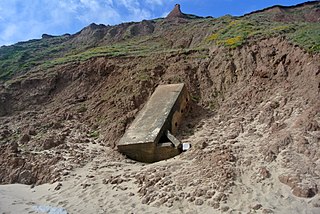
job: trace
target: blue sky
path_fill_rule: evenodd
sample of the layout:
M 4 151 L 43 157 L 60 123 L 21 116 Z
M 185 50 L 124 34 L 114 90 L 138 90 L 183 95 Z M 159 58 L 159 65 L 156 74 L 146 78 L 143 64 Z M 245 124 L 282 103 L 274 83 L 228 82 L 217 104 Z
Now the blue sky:
M 305 1 L 295 0 L 232 0 L 0 0 L 0 45 L 7 45 L 26 40 L 40 38 L 43 33 L 54 35 L 60 35 L 66 33 L 75 33 L 91 23 L 115 25 L 122 22 L 137 21 L 162 17 L 169 13 L 177 2 L 181 5 L 182 12 L 205 16 L 209 16 L 218 17 L 227 14 L 236 15 L 240 15 L 277 4 L 286 5 L 294 5 Z

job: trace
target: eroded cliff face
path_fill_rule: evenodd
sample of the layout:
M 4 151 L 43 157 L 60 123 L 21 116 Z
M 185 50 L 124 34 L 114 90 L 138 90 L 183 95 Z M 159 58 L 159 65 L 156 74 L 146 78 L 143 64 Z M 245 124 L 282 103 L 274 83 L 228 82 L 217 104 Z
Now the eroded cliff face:
M 201 186 L 207 186 L 211 191 L 223 193 L 225 198 L 232 197 L 227 191 L 260 182 L 269 183 L 282 183 L 291 187 L 293 194 L 300 197 L 312 197 L 318 193 L 320 170 L 319 166 L 320 120 L 320 57 L 316 54 L 310 54 L 300 48 L 288 43 L 284 38 L 277 37 L 251 43 L 240 48 L 230 49 L 212 45 L 208 50 L 190 51 L 156 54 L 144 57 L 128 57 L 118 58 L 98 57 L 82 63 L 72 63 L 48 70 L 20 77 L 9 82 L 1 88 L 0 127 L 1 153 L 0 157 L 1 183 L 13 183 L 38 184 L 55 181 L 63 178 L 75 167 L 82 166 L 91 161 L 98 155 L 107 154 L 107 161 L 116 160 L 121 162 L 127 160 L 114 149 L 116 143 L 158 84 L 185 82 L 193 99 L 193 108 L 181 129 L 179 138 L 194 145 L 193 149 L 179 157 L 183 160 L 190 160 L 193 165 L 182 165 L 182 171 L 178 174 L 167 169 L 169 179 L 174 183 L 187 187 L 193 178 L 202 179 L 201 184 L 195 184 L 190 188 L 191 193 Z M 92 144 L 102 146 L 99 150 L 89 149 Z M 150 185 L 146 179 L 141 182 L 142 187 Z M 146 190 L 141 197 L 149 198 L 150 194 Z M 203 195 L 203 200 L 210 200 Z

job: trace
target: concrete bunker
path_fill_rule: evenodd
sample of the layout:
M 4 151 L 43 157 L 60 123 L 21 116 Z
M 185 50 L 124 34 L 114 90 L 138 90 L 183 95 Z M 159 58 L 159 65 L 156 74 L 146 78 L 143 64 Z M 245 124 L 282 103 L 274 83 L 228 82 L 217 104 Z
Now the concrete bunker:
M 118 150 L 130 158 L 138 161 L 151 163 L 173 157 L 179 154 L 184 150 L 190 146 L 188 145 L 184 145 L 177 139 L 173 136 L 177 133 L 178 128 L 181 123 L 183 117 L 188 111 L 190 99 L 186 86 L 183 84 L 177 84 L 159 85 L 143 108 L 138 114 L 134 121 L 126 131 L 124 135 L 117 144 Z

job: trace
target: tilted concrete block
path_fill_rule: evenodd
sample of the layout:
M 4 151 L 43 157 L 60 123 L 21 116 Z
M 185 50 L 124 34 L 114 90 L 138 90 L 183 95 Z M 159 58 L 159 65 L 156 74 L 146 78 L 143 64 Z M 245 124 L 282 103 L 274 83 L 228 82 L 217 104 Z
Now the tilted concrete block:
M 132 159 L 143 162 L 153 162 L 170 158 L 182 152 L 178 140 L 173 136 L 177 131 L 183 117 L 188 110 L 188 103 L 191 101 L 187 90 L 184 84 L 170 84 L 168 85 L 159 85 L 143 108 L 138 114 L 137 116 L 117 145 L 119 151 Z

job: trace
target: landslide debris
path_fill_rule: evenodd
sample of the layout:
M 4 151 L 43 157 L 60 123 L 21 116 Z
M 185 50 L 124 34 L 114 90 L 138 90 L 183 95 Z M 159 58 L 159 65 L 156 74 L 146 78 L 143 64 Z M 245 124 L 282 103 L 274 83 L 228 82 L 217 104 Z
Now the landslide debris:
M 231 205 L 242 210 L 258 210 L 273 211 L 271 205 L 253 201 L 255 191 L 262 194 L 268 188 L 268 195 L 282 187 L 287 187 L 293 195 L 303 198 L 314 198 L 319 194 L 320 178 L 319 152 L 320 136 L 320 67 L 318 23 L 310 23 L 311 19 L 303 17 L 288 24 L 287 19 L 256 25 L 259 15 L 263 16 L 266 11 L 240 17 L 154 20 L 137 23 L 127 23 L 116 26 L 91 25 L 74 35 L 66 35 L 59 37 L 46 36 L 42 39 L 0 48 L 1 84 L 0 82 L 0 183 L 42 184 L 49 182 L 62 181 L 71 174 L 75 168 L 82 167 L 98 159 L 100 163 L 117 163 L 117 176 L 104 181 L 105 184 L 123 188 L 120 184 L 134 180 L 140 191 L 130 193 L 140 197 L 143 204 L 172 207 L 178 201 L 186 201 L 197 206 L 207 206 L 227 211 Z M 186 82 L 193 101 L 192 109 L 181 130 L 180 139 L 193 145 L 191 150 L 174 159 L 168 165 L 164 163 L 156 164 L 149 168 L 144 166 L 131 173 L 122 170 L 121 166 L 130 161 L 116 151 L 115 145 L 158 84 Z M 316 10 L 319 6 L 319 1 L 281 11 L 286 14 L 293 11 Z M 251 204 L 242 208 L 233 197 L 240 195 Z M 42 57 L 35 60 L 29 53 L 37 49 Z M 303 29 L 309 29 L 304 37 L 300 34 Z

